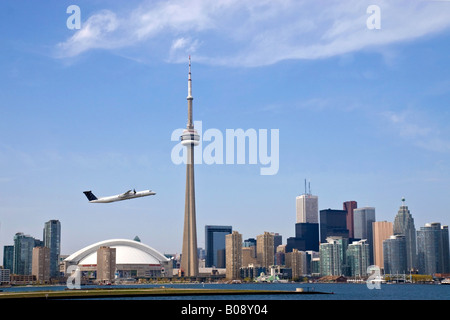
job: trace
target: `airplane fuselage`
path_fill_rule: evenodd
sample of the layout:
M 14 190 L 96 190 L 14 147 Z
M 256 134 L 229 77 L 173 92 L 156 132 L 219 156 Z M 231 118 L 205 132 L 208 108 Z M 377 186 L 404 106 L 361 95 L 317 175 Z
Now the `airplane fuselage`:
M 122 194 L 112 196 L 89 200 L 90 203 L 107 203 L 125 200 L 136 198 L 143 197 L 151 195 L 155 195 L 156 193 L 150 190 L 138 191 L 140 192 L 133 191 L 129 191 Z M 88 196 L 85 191 L 86 196 L 90 197 Z

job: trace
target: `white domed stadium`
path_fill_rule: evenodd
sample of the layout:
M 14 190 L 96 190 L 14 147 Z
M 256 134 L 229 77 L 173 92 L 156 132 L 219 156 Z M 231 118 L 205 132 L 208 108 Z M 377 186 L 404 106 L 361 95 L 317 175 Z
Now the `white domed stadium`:
M 88 274 L 97 271 L 97 253 L 100 248 L 107 247 L 115 249 L 115 273 L 117 278 L 143 278 L 172 277 L 172 260 L 166 257 L 156 250 L 147 245 L 135 240 L 121 239 L 112 239 L 95 243 L 84 248 L 72 254 L 64 260 L 64 267 L 66 271 L 69 266 L 74 265 L 78 266 L 83 273 Z

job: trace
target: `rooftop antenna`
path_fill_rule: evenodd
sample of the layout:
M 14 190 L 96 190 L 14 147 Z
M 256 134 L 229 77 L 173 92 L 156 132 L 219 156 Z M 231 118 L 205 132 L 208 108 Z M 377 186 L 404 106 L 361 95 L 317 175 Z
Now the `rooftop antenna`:
M 307 193 L 307 189 L 306 182 L 306 178 L 305 180 L 305 196 Z
M 308 182 L 309 188 L 309 193 L 311 196 L 311 193 L 310 182 Z

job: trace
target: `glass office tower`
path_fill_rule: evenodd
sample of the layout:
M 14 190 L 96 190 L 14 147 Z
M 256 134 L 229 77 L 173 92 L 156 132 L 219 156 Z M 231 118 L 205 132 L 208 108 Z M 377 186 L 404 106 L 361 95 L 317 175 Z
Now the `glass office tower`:
M 449 235 L 447 226 L 443 226 L 439 223 L 427 223 L 423 228 L 422 226 L 418 232 L 417 230 L 417 239 L 418 257 L 419 273 L 423 274 L 446 273 L 450 273 L 449 256 Z
M 210 267 L 225 268 L 226 266 L 225 255 L 225 251 L 226 245 L 225 240 L 225 236 L 232 233 L 232 226 L 225 226 L 205 225 L 205 246 L 206 254 L 205 267 Z
M 61 225 L 59 220 L 50 220 L 44 224 L 43 237 L 44 246 L 50 249 L 50 277 L 57 277 L 59 274 L 59 261 L 61 241 Z

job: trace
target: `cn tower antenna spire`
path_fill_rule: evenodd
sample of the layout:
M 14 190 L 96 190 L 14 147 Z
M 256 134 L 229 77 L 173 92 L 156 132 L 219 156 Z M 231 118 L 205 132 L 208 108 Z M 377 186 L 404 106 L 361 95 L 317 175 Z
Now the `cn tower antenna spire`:
M 191 69 L 191 58 L 189 54 L 189 64 L 188 83 L 188 94 L 187 98 L 188 102 L 188 121 L 187 128 L 189 129 L 193 129 L 192 109 L 192 102 L 193 98 L 192 93 L 192 88 Z

